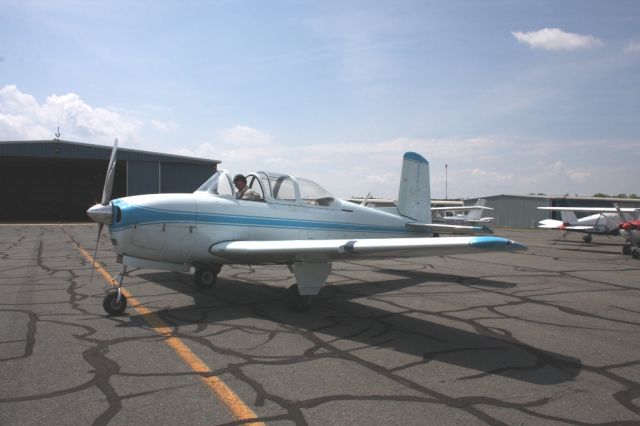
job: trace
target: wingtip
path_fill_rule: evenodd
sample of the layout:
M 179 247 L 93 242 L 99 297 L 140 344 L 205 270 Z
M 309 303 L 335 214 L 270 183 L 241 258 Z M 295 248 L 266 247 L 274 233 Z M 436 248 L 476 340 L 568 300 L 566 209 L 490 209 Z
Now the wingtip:
M 527 246 L 518 242 L 504 238 L 500 237 L 490 236 L 479 236 L 472 239 L 469 244 L 473 247 L 486 250 L 520 251 L 527 250 Z

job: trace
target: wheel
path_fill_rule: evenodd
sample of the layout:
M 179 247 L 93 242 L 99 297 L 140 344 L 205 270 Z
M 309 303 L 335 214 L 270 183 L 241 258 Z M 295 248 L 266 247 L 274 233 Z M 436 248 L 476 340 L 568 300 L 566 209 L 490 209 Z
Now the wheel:
M 583 241 L 586 243 L 590 243 L 592 240 L 592 236 L 590 235 L 586 235 L 583 237 Z
M 305 312 L 309 310 L 311 304 L 312 296 L 303 296 L 299 294 L 299 289 L 296 283 L 288 288 L 287 293 L 287 305 L 291 311 L 296 312 Z
M 632 253 L 632 257 L 635 259 L 639 259 L 640 257 L 640 252 L 637 250 L 633 250 Z
M 194 277 L 196 285 L 202 289 L 207 289 L 212 288 L 215 284 L 217 280 L 217 273 L 220 271 L 215 271 L 211 269 L 205 268 L 198 268 L 197 266 Z
M 118 290 L 110 290 L 106 295 L 103 300 L 103 307 L 106 312 L 111 315 L 118 315 L 122 314 L 125 310 L 127 305 L 127 300 L 123 293 L 120 296 L 120 301 L 117 300 L 118 296 Z
M 622 254 L 625 255 L 630 255 L 631 253 L 631 247 L 628 245 L 624 245 L 622 248 Z

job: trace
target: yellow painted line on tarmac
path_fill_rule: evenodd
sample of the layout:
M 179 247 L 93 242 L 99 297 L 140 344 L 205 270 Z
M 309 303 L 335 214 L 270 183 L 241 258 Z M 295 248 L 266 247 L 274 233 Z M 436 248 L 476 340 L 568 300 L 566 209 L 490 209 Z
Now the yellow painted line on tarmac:
M 164 323 L 164 321 L 149 309 L 141 304 L 130 292 L 123 288 L 122 292 L 128 300 L 128 304 L 136 310 L 144 318 L 154 331 L 165 338 L 164 342 L 175 351 L 190 368 L 194 372 L 201 374 L 200 378 L 230 410 L 234 418 L 239 421 L 254 419 L 258 417 L 254 411 L 242 401 L 238 395 L 230 388 L 226 384 L 223 380 L 215 376 L 211 375 L 212 371 L 196 354 L 192 352 L 186 344 L 180 339 L 173 335 L 171 328 Z M 95 261 L 95 268 L 109 284 L 116 285 L 113 279 L 105 269 Z M 94 260 L 90 253 L 77 244 L 77 248 L 86 259 L 93 264 Z M 265 425 L 261 422 L 248 422 L 245 424 L 254 425 Z

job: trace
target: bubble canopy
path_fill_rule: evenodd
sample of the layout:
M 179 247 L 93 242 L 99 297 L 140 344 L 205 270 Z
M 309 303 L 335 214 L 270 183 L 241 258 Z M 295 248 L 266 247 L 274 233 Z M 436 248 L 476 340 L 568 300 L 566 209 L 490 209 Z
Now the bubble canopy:
M 262 201 L 280 203 L 291 203 L 330 207 L 335 204 L 335 197 L 323 187 L 310 179 L 273 172 L 260 171 L 246 175 L 247 186 L 258 193 Z M 225 170 L 220 170 L 199 187 L 195 192 L 204 192 L 223 197 L 235 197 L 235 189 L 232 183 L 232 176 Z

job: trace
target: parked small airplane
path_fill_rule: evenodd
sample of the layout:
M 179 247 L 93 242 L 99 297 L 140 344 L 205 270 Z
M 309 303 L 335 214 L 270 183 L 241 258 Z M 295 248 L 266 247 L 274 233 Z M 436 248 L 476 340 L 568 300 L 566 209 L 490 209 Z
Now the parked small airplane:
M 488 210 L 494 210 L 493 208 L 485 206 L 487 200 L 483 199 L 478 199 L 475 205 L 471 206 L 432 207 L 430 211 L 438 213 L 438 218 L 447 224 L 458 225 L 467 225 L 486 224 L 491 222 L 495 219 L 492 217 L 482 217 L 483 211 Z M 457 211 L 462 211 L 468 213 L 456 214 L 453 213 Z
M 503 238 L 491 236 L 476 236 L 432 238 L 433 232 L 470 233 L 484 230 L 480 227 L 468 227 L 430 223 L 429 199 L 430 195 L 428 162 L 418 154 L 409 152 L 404 155 L 401 181 L 396 215 L 353 204 L 336 198 L 315 182 L 307 179 L 269 172 L 254 172 L 246 176 L 248 186 L 260 195 L 260 201 L 238 199 L 229 174 L 224 170 L 219 170 L 192 194 L 155 194 L 125 197 L 109 201 L 114 176 L 117 139 L 111 156 L 101 202 L 87 211 L 90 218 L 99 223 L 99 238 L 103 225 L 108 225 L 112 243 L 122 267 L 117 279 L 118 287 L 104 296 L 103 307 L 111 315 L 121 314 L 126 307 L 126 299 L 121 289 L 128 266 L 186 272 L 195 266 L 195 283 L 202 288 L 209 288 L 215 284 L 219 272 L 224 264 L 286 264 L 295 276 L 297 282 L 288 289 L 287 303 L 292 310 L 304 311 L 309 308 L 311 297 L 319 292 L 331 271 L 333 260 L 346 259 L 406 257 L 499 251 L 513 251 L 527 249 L 522 244 Z
M 539 210 L 560 211 L 562 220 L 546 219 L 539 222 L 538 227 L 548 229 L 556 229 L 565 231 L 565 235 L 570 232 L 585 233 L 582 240 L 588 243 L 592 241 L 592 235 L 598 235 L 615 236 L 620 234 L 620 230 L 619 226 L 621 219 L 619 215 L 625 213 L 633 213 L 638 210 L 634 208 L 619 208 L 620 212 L 614 207 L 610 208 L 586 207 L 538 207 Z M 594 214 L 577 219 L 575 212 L 579 212 L 594 213 Z M 628 220 L 623 215 L 624 221 Z
M 626 255 L 631 255 L 635 259 L 640 259 L 640 211 L 636 210 L 633 214 L 633 219 L 629 220 L 625 217 L 621 209 L 618 204 L 614 204 L 621 222 L 618 225 L 620 232 L 625 238 L 626 243 L 623 246 L 622 253 Z

